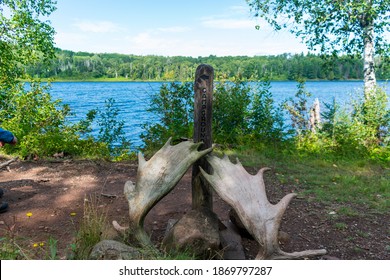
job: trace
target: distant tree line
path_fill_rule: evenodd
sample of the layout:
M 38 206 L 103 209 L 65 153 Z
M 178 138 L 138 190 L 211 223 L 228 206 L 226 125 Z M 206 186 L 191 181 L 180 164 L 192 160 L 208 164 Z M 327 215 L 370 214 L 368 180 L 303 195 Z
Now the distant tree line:
M 363 62 L 360 58 L 348 56 L 335 57 L 310 54 L 285 54 L 273 56 L 228 56 L 222 57 L 212 56 L 195 58 L 179 56 L 169 57 L 149 55 L 145 56 L 117 54 L 104 53 L 100 54 L 84 52 L 76 52 L 58 49 L 55 57 L 50 64 L 38 63 L 26 67 L 27 73 L 35 78 L 54 78 L 76 80 L 111 78 L 134 80 L 163 81 L 188 81 L 192 80 L 197 66 L 202 63 L 211 64 L 216 70 L 216 80 L 225 80 L 237 77 L 243 80 L 257 80 L 266 78 L 273 80 L 294 80 L 300 78 L 311 80 L 338 80 L 363 79 Z M 384 63 L 381 59 L 377 57 L 377 79 L 386 80 L 390 78 L 390 68 L 388 63 Z

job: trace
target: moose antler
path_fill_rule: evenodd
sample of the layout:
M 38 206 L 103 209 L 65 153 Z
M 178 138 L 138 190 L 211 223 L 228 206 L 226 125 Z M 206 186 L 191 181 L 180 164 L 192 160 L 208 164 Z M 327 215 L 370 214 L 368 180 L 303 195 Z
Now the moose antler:
M 137 241 L 144 245 L 150 246 L 152 244 L 149 237 L 144 230 L 143 225 L 145 217 L 152 207 L 172 190 L 193 163 L 206 154 L 210 152 L 213 148 L 198 151 L 198 147 L 203 143 L 194 143 L 191 141 L 182 142 L 174 146 L 170 145 L 171 137 L 162 148 L 147 162 L 141 153 L 138 154 L 139 164 L 135 186 L 132 181 L 127 181 L 124 188 L 124 192 L 129 204 L 130 226 L 130 234 L 133 234 Z M 122 227 L 115 221 L 112 223 L 117 230 L 123 232 L 126 228 Z
M 207 156 L 207 160 L 213 169 L 213 174 L 209 175 L 201 168 L 201 173 L 219 195 L 223 199 L 236 211 L 240 219 L 248 231 L 255 239 L 259 243 L 260 247 L 256 259 L 290 259 L 306 257 L 326 254 L 326 250 L 310 250 L 299 252 L 288 253 L 281 250 L 278 241 L 278 233 L 282 217 L 290 201 L 297 194 L 291 193 L 282 198 L 280 202 L 275 205 L 271 204 L 267 199 L 263 177 L 263 173 L 270 168 L 263 168 L 255 175 L 249 175 L 237 158 L 237 164 L 232 164 L 226 155 L 223 159 L 213 156 Z

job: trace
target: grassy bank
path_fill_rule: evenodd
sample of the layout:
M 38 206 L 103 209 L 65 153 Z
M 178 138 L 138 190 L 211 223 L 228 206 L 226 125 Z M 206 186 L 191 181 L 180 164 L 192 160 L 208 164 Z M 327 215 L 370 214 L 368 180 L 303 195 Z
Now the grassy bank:
M 366 158 L 349 156 L 339 157 L 324 157 L 321 155 L 301 155 L 297 153 L 289 153 L 285 150 L 281 151 L 269 147 L 264 151 L 259 151 L 248 149 L 222 151 L 234 159 L 235 157 L 239 158 L 243 165 L 256 170 L 262 167 L 266 166 L 270 167 L 275 174 L 281 184 L 292 185 L 298 189 L 300 196 L 310 200 L 315 200 L 327 204 L 350 205 L 350 204 L 367 209 L 384 213 L 390 211 L 390 162 L 382 162 L 372 161 Z M 359 211 L 352 206 L 351 212 Z

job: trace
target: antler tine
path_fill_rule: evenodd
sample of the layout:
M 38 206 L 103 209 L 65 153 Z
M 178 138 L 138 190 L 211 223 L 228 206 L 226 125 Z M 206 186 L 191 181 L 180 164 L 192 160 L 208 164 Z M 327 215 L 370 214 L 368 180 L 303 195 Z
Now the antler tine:
M 268 167 L 264 167 L 262 168 L 258 171 L 256 175 L 259 176 L 261 176 L 261 178 L 266 171 L 270 171 L 272 169 Z
M 146 163 L 146 161 L 142 153 L 141 152 L 140 150 L 138 153 L 138 169 L 142 169 Z

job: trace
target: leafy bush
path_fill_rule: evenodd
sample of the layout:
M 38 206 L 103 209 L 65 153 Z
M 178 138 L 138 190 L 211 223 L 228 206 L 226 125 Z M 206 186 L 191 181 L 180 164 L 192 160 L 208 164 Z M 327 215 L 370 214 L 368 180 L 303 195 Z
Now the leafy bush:
M 291 98 L 285 101 L 283 105 L 285 110 L 289 113 L 291 120 L 291 125 L 294 130 L 296 135 L 299 139 L 303 137 L 310 132 L 309 125 L 309 116 L 308 99 L 311 95 L 311 93 L 307 91 L 305 87 L 305 83 L 303 80 L 299 80 L 297 85 L 298 90 L 295 95 L 295 99 Z
M 337 102 L 335 98 L 336 97 L 333 97 L 331 103 L 324 103 L 325 109 L 325 111 L 321 113 L 321 117 L 325 120 L 322 125 L 322 132 L 325 136 L 331 138 L 333 141 L 336 135 L 336 128 L 339 117 L 339 114 L 341 107 Z
M 283 121 L 282 116 L 278 114 L 278 108 L 275 107 L 270 89 L 270 84 L 268 81 L 261 83 L 257 89 L 253 90 L 250 85 L 237 79 L 234 83 L 230 82 L 222 82 L 215 85 L 213 100 L 213 141 L 222 145 L 237 146 L 249 141 L 256 146 L 261 142 L 268 141 L 268 142 L 281 141 L 284 135 L 283 128 Z M 154 113 L 158 120 L 156 123 L 148 123 L 143 126 L 147 131 L 140 136 L 144 141 L 145 145 L 144 150 L 152 152 L 158 148 L 170 137 L 174 137 L 174 141 L 182 137 L 187 138 L 191 138 L 193 133 L 193 110 L 194 94 L 192 88 L 192 83 L 172 83 L 163 85 L 158 94 L 152 97 L 148 111 Z
M 260 82 L 259 86 L 253 93 L 251 108 L 249 115 L 249 123 L 253 138 L 257 142 L 268 142 L 268 143 L 277 141 L 278 142 L 282 141 L 285 136 L 284 127 L 284 122 L 282 114 L 280 114 L 281 108 L 276 107 L 273 100 L 271 90 L 271 86 L 269 80 L 264 80 L 266 81 Z
M 249 85 L 237 79 L 234 83 L 228 82 L 222 82 L 216 85 L 213 97 L 213 138 L 215 143 L 222 144 L 227 144 L 234 145 L 239 143 L 242 139 L 248 135 L 249 123 L 249 116 L 248 107 L 251 101 L 250 90 L 251 90 Z
M 8 96 L 7 101 L 0 112 L 0 119 L 2 127 L 13 132 L 19 140 L 19 144 L 15 146 L 4 146 L 6 152 L 17 154 L 25 158 L 34 157 L 51 156 L 56 153 L 62 152 L 69 155 L 76 155 L 84 157 L 103 157 L 109 155 L 106 144 L 94 142 L 92 138 L 81 139 L 80 133 L 89 131 L 89 126 L 92 120 L 92 116 L 88 116 L 85 120 L 74 125 L 68 125 L 65 120 L 70 114 L 70 110 L 68 106 L 62 105 L 60 100 L 53 101 L 50 95 L 47 91 L 50 86 L 44 86 L 37 82 L 32 82 L 29 90 L 24 89 L 22 84 L 15 85 L 13 89 L 8 91 Z
M 233 82 L 222 82 L 215 85 L 213 109 L 213 139 L 215 143 L 230 147 L 266 150 L 271 144 L 274 148 L 283 149 L 288 153 L 311 154 L 317 154 L 333 156 L 361 156 L 384 161 L 389 161 L 389 113 L 386 93 L 379 88 L 368 100 L 355 99 L 351 101 L 351 108 L 342 107 L 335 100 L 325 105 L 325 109 L 322 113 L 323 122 L 314 130 L 310 130 L 308 98 L 310 94 L 305 88 L 305 83 L 300 80 L 295 98 L 291 98 L 284 102 L 283 107 L 291 118 L 291 123 L 285 121 L 281 113 L 281 108 L 276 107 L 272 98 L 271 87 L 268 81 L 261 82 L 257 88 L 251 88 L 250 84 L 237 80 Z M 182 137 L 191 138 L 193 129 L 193 100 L 192 83 L 181 84 L 173 83 L 169 85 L 163 85 L 158 94 L 152 98 L 151 106 L 148 110 L 158 116 L 158 123 L 144 125 L 146 133 L 142 136 L 145 142 L 145 149 L 151 152 L 157 149 L 172 135 L 176 140 Z M 289 125 L 291 130 L 285 131 Z
M 359 96 L 351 100 L 352 108 L 342 108 L 334 99 L 331 103 L 325 104 L 325 110 L 322 114 L 323 121 L 322 128 L 317 136 L 316 144 L 321 146 L 324 151 L 334 152 L 341 155 L 356 155 L 358 154 L 363 156 L 372 155 L 369 157 L 384 160 L 389 159 L 389 138 L 390 116 L 388 106 L 387 95 L 382 89 L 377 88 L 375 92 L 370 98 L 365 100 Z
M 183 84 L 178 83 L 164 84 L 160 89 L 159 93 L 153 96 L 148 111 L 154 114 L 159 120 L 155 123 L 148 123 L 143 126 L 146 131 L 141 137 L 145 144 L 144 150 L 149 151 L 153 151 L 160 147 L 169 137 L 173 137 L 173 141 L 183 138 L 192 138 L 193 134 L 193 106 L 194 101 L 193 84 L 188 82 Z M 213 112 L 213 133 L 214 141 L 223 144 L 233 144 L 238 143 L 239 139 L 245 136 L 248 129 L 248 121 L 247 117 L 248 111 L 248 106 L 250 102 L 249 87 L 240 81 L 235 83 L 225 83 L 217 84 L 214 95 Z
M 105 103 L 104 110 L 93 110 L 88 113 L 93 116 L 98 115 L 97 123 L 99 130 L 98 136 L 97 138 L 98 142 L 105 143 L 107 146 L 111 156 L 118 158 L 118 156 L 122 158 L 130 153 L 130 142 L 125 138 L 124 124 L 124 120 L 118 120 L 119 109 L 115 105 L 115 101 L 113 98 L 109 98 Z
M 163 84 L 159 91 L 160 92 L 151 97 L 150 106 L 146 111 L 153 113 L 158 119 L 158 123 L 147 123 L 142 126 L 147 131 L 141 135 L 141 138 L 144 142 L 144 150 L 153 151 L 162 146 L 169 137 L 174 137 L 174 141 L 181 137 L 188 138 L 192 138 L 193 124 L 193 106 L 194 98 L 192 88 L 192 83 L 177 83 L 173 82 L 169 84 Z
M 354 117 L 354 122 L 357 124 L 362 124 L 363 126 L 358 128 L 362 130 L 365 140 L 361 143 L 369 149 L 378 146 L 378 144 L 383 146 L 389 144 L 390 118 L 390 111 L 388 105 L 388 98 L 386 93 L 381 87 L 377 87 L 372 94 L 368 95 L 371 97 L 367 97 L 361 102 L 356 104 L 355 108 Z

